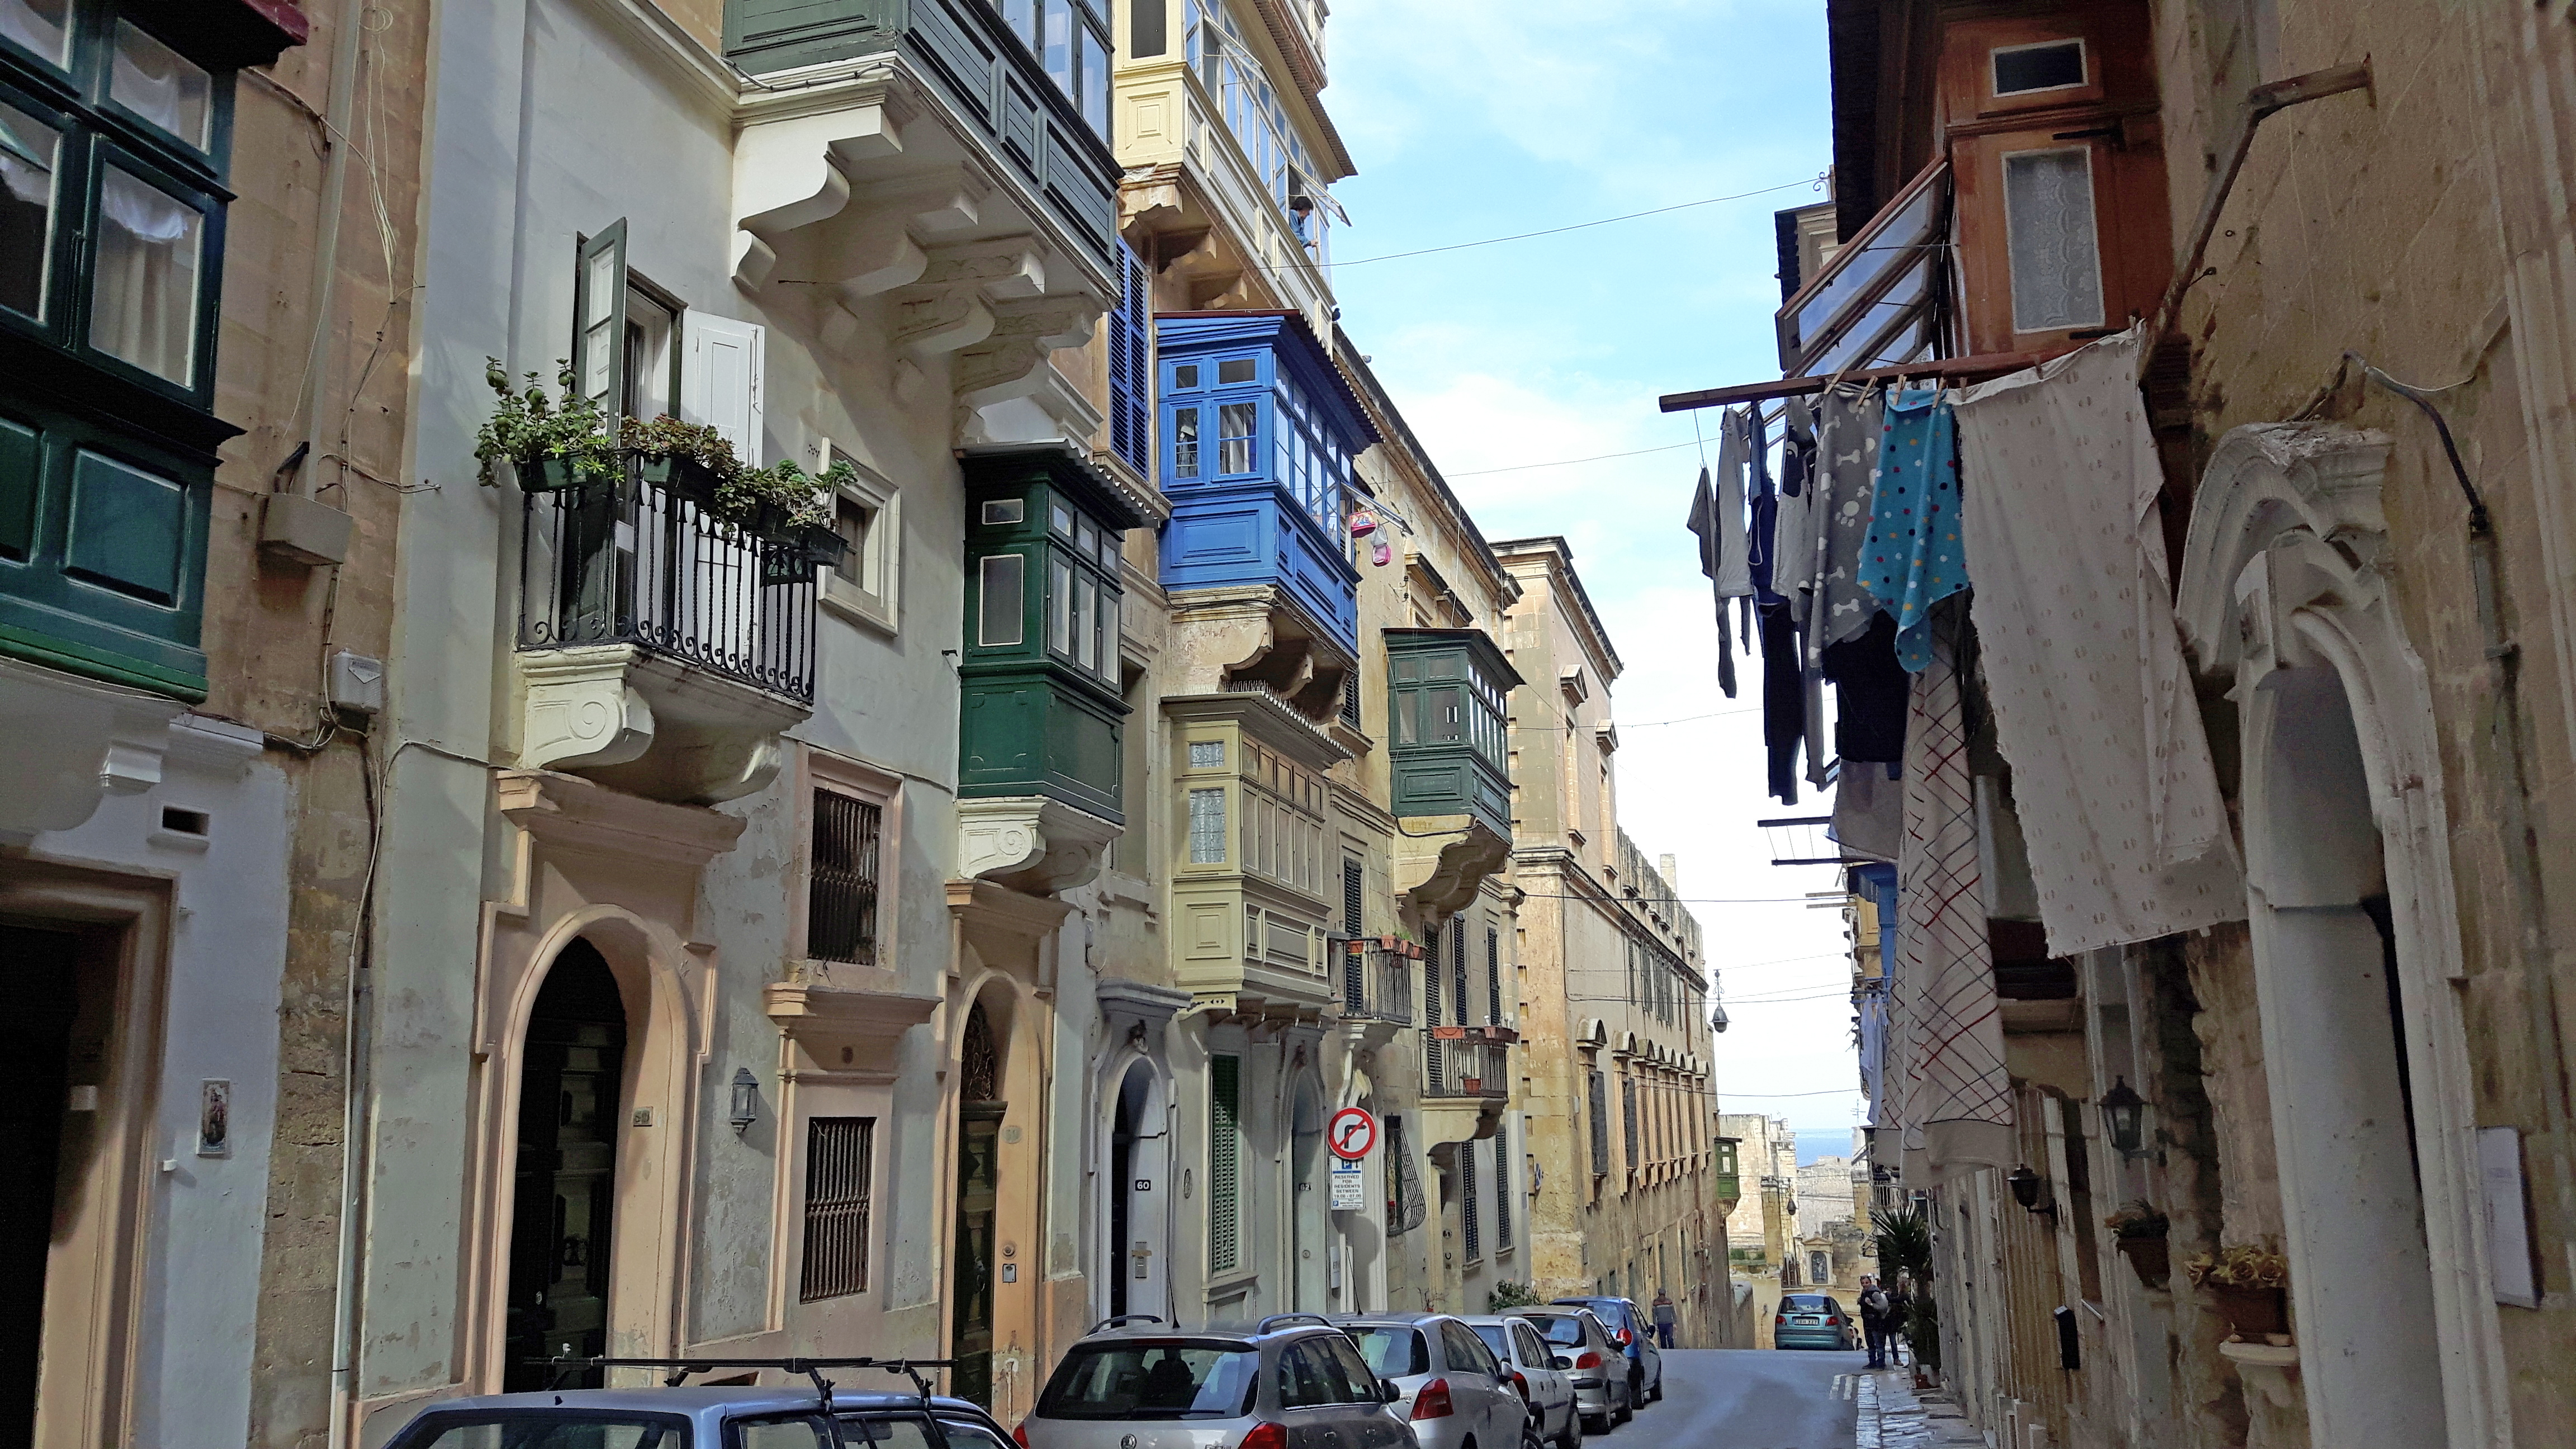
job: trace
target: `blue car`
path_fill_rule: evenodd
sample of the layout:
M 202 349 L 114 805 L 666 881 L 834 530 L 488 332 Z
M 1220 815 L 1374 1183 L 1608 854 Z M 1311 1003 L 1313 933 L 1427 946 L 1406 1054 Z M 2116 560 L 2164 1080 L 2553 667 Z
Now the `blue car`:
M 1830 1295 L 1812 1293 L 1791 1293 L 1783 1295 L 1775 1311 L 1774 1340 L 1775 1348 L 1820 1348 L 1847 1352 L 1858 1347 L 1859 1329 L 1855 1319 Z
M 1585 1307 L 1603 1322 L 1629 1362 L 1630 1403 L 1639 1407 L 1663 1398 L 1661 1359 L 1652 1328 L 1636 1304 L 1624 1298 L 1604 1296 L 1583 1296 L 1554 1299 L 1554 1304 Z

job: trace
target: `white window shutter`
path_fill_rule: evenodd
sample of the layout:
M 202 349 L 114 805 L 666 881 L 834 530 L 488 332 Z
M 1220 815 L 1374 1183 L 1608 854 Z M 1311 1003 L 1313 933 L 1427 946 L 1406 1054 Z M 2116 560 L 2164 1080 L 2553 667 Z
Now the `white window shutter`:
M 760 325 L 711 315 L 693 309 L 683 313 L 684 353 L 681 382 L 680 412 L 684 421 L 710 425 L 727 438 L 746 467 L 761 467 L 764 418 L 763 388 L 765 328 Z

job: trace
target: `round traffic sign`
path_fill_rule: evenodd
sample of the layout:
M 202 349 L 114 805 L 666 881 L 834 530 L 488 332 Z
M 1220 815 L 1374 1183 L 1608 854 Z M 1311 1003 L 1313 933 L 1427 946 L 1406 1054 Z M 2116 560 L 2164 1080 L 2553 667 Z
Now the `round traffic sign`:
M 1360 1161 L 1373 1150 L 1377 1142 L 1378 1123 L 1371 1113 L 1356 1107 L 1346 1107 L 1336 1112 L 1329 1121 L 1327 1133 L 1328 1146 L 1335 1155 L 1347 1161 Z

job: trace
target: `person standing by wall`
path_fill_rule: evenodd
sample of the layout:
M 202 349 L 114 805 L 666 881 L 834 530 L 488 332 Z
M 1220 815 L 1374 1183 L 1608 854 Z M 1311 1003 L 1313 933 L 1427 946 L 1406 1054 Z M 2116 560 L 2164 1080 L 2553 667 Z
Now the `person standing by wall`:
M 1892 1305 L 1891 1296 L 1874 1276 L 1863 1275 L 1859 1300 L 1860 1314 L 1868 1352 L 1868 1368 L 1875 1369 L 1887 1367 L 1887 1355 Z

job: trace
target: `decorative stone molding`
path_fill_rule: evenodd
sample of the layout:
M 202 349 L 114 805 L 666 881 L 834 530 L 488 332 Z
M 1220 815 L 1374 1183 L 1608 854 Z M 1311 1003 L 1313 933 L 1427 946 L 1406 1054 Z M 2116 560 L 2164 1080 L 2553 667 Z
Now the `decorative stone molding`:
M 1395 861 L 1396 894 L 1405 899 L 1425 931 L 1433 930 L 1473 902 L 1486 880 L 1509 860 L 1512 843 L 1476 817 L 1461 814 L 1416 822 L 1427 827 L 1404 842 Z
M 1180 671 L 1168 690 L 1173 694 L 1212 694 L 1243 684 L 1258 684 L 1288 703 L 1311 722 L 1320 724 L 1338 717 L 1344 676 L 1355 664 L 1329 636 L 1309 623 L 1285 590 L 1273 583 L 1172 592 L 1167 636 L 1169 655 Z
M 959 874 L 961 878 L 989 880 L 1037 895 L 1050 895 L 1088 883 L 1097 875 L 1103 849 L 1124 832 L 1121 827 L 1045 796 L 962 799 L 957 805 Z
M 0 841 L 21 842 L 36 833 L 72 829 L 88 821 L 104 796 L 142 793 L 159 784 L 173 724 L 186 709 L 182 702 L 0 657 L 0 722 L 6 722 L 11 743 L 5 765 L 0 763 Z
M 2197 668 L 2209 676 L 2232 676 L 2249 648 L 2263 650 L 2284 639 L 2278 625 L 2291 609 L 2334 601 L 2367 608 L 2385 598 L 2385 581 L 2380 564 L 2387 538 L 2379 487 L 2391 444 L 2385 434 L 2318 425 L 2286 423 L 2249 425 L 2230 431 L 2216 448 L 2194 500 L 2176 608 Z M 2246 575 L 2261 560 L 2266 578 L 2250 583 Z M 2247 613 L 2259 594 L 2264 612 Z
M 895 1079 L 900 1041 L 911 1028 L 928 1023 L 944 1000 L 941 996 L 831 987 L 807 982 L 771 982 L 763 988 L 764 1011 L 797 1051 L 791 1074 L 889 1082 Z
M 2299 1351 L 2295 1345 L 2281 1346 L 2229 1341 L 2218 1344 L 2220 1356 L 2234 1364 L 2241 1380 L 2276 1408 L 2291 1409 L 2301 1403 Z
M 572 771 L 653 800 L 712 805 L 764 789 L 784 763 L 783 734 L 809 716 L 811 708 L 628 644 L 518 652 L 514 657 L 521 693 L 521 739 L 516 762 L 523 768 Z

